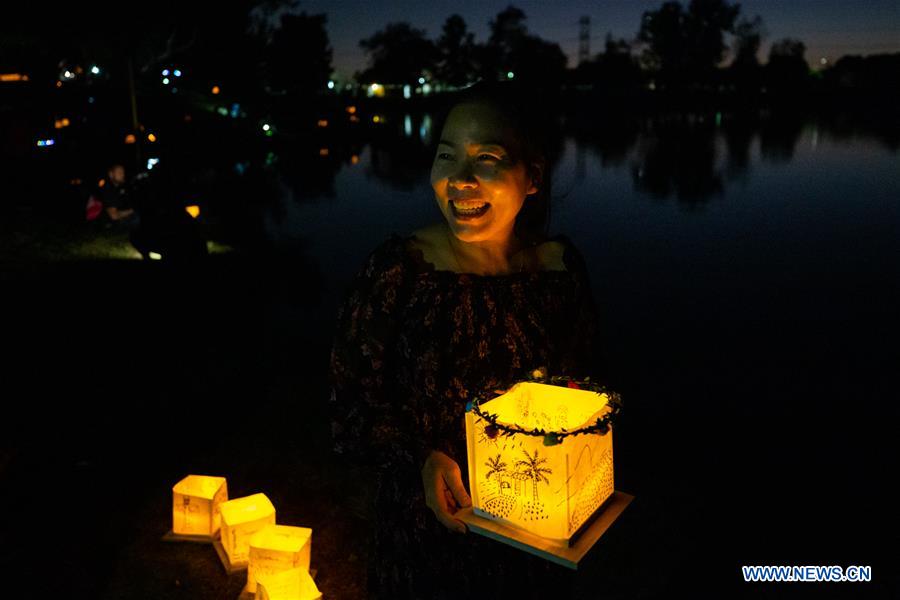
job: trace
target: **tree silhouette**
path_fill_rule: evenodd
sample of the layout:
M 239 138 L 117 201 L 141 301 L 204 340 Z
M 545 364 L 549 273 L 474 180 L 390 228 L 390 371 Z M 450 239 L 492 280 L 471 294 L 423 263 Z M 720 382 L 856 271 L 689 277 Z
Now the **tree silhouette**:
M 767 82 L 770 87 L 776 90 L 796 89 L 804 86 L 808 78 L 809 68 L 804 56 L 806 48 L 802 41 L 791 38 L 784 38 L 772 44 L 770 49 L 768 63 L 766 67 Z
M 426 38 L 423 30 L 413 28 L 406 21 L 389 24 L 369 38 L 361 40 L 359 44 L 369 54 L 370 66 L 357 75 L 357 80 L 364 83 L 375 82 L 398 84 L 414 84 L 422 74 L 435 72 L 438 55 L 435 43 Z
M 552 470 L 541 465 L 547 462 L 547 458 L 539 458 L 537 448 L 533 457 L 527 451 L 523 449 L 526 459 L 517 461 L 516 463 L 517 475 L 522 478 L 531 480 L 533 487 L 533 501 L 537 503 L 538 497 L 538 491 L 537 487 L 539 482 L 550 483 L 545 474 L 552 474 Z
M 326 28 L 327 15 L 308 15 L 304 12 L 300 14 L 285 14 L 281 16 L 280 26 L 273 31 L 265 52 L 266 62 L 266 83 L 271 89 L 286 92 L 290 95 L 324 89 L 332 70 L 332 50 Z
M 679 81 L 702 82 L 710 79 L 724 56 L 727 47 L 723 35 L 732 31 L 740 10 L 740 5 L 731 5 L 725 0 L 692 0 L 686 11 L 679 2 L 666 2 L 657 10 L 644 12 L 637 39 L 647 45 L 643 58 L 646 67 L 657 72 L 660 78 L 671 85 Z
M 488 80 L 504 79 L 510 71 L 515 78 L 544 83 L 550 86 L 559 84 L 564 77 L 567 59 L 559 45 L 529 34 L 525 22 L 528 16 L 520 9 L 511 5 L 498 14 L 489 24 L 491 32 L 487 44 L 480 49 L 480 62 L 483 76 Z
M 454 86 L 461 87 L 470 83 L 477 78 L 477 59 L 478 47 L 474 41 L 474 35 L 467 30 L 466 22 L 461 16 L 454 14 L 447 18 L 443 26 L 441 37 L 437 40 L 437 48 L 439 59 L 435 73 L 439 80 Z

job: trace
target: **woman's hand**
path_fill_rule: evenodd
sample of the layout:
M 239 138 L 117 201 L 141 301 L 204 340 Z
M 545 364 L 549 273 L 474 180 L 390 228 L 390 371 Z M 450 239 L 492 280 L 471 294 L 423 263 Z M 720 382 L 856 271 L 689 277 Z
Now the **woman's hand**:
M 426 504 L 434 513 L 436 517 L 445 527 L 454 532 L 463 533 L 467 531 L 465 524 L 452 516 L 460 509 L 471 506 L 471 500 L 462 482 L 460 469 L 457 463 L 444 453 L 437 451 L 432 451 L 428 457 L 421 472 L 424 489 Z

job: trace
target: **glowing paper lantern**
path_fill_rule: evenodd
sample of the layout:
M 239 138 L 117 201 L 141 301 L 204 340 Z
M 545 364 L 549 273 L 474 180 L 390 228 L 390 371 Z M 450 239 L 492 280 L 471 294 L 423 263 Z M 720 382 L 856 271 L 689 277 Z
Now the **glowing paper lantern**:
M 256 590 L 256 600 L 320 600 L 322 596 L 310 574 L 304 568 L 294 568 L 280 573 L 260 576 Z
M 610 394 L 586 390 L 567 380 L 562 386 L 527 381 L 518 383 L 505 393 L 490 400 L 473 402 L 466 414 L 469 480 L 474 514 L 524 531 L 567 547 L 591 517 L 614 493 L 613 474 L 612 436 L 609 423 L 619 404 L 611 402 Z
M 173 533 L 180 535 L 191 535 L 212 536 L 219 531 L 221 522 L 220 511 L 221 505 L 228 500 L 226 478 L 197 475 L 189 475 L 173 486 Z
M 310 564 L 312 529 L 308 528 L 279 525 L 267 525 L 250 538 L 247 590 L 255 593 L 259 578 L 267 575 L 271 575 L 299 567 L 308 571 Z
M 248 562 L 249 557 L 249 547 L 251 536 L 269 524 L 274 524 L 276 516 L 275 508 L 265 494 L 259 493 L 253 495 L 228 501 L 221 505 L 221 544 L 230 562 L 234 565 Z

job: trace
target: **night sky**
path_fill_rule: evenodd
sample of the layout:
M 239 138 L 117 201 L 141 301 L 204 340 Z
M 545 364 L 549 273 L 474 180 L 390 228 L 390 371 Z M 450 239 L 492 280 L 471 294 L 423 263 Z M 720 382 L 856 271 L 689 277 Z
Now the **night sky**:
M 765 61 L 770 43 L 784 37 L 797 37 L 807 45 L 806 57 L 811 66 L 824 57 L 831 62 L 843 55 L 899 52 L 900 48 L 900 0 L 743 0 L 741 16 L 752 17 L 758 14 L 763 18 L 768 34 L 761 51 L 761 60 Z M 446 18 L 455 12 L 463 16 L 478 42 L 487 41 L 488 23 L 497 13 L 510 4 L 510 0 L 482 0 L 476 3 L 442 0 L 302 0 L 299 5 L 301 10 L 311 13 L 327 13 L 329 34 L 334 52 L 333 64 L 338 78 L 346 78 L 365 66 L 366 58 L 358 43 L 388 23 L 404 20 L 425 31 L 429 38 L 436 39 Z M 570 67 L 577 61 L 579 16 L 590 15 L 592 30 L 591 53 L 600 52 L 607 32 L 631 40 L 638 31 L 642 12 L 660 7 L 662 0 L 569 0 L 563 1 L 519 0 L 511 3 L 526 12 L 529 31 L 544 38 L 559 43 L 568 56 Z

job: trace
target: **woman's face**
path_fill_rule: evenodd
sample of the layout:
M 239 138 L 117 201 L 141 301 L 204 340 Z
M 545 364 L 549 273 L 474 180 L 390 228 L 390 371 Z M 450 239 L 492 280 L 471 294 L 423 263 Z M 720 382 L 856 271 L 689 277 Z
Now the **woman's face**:
M 516 217 L 528 195 L 537 192 L 529 170 L 521 159 L 516 136 L 497 109 L 487 104 L 460 104 L 452 109 L 444 126 L 431 171 L 431 181 L 436 200 L 451 230 L 458 239 L 467 242 L 495 241 L 502 242 L 508 240 L 512 234 Z

